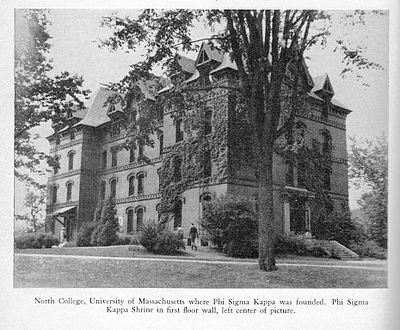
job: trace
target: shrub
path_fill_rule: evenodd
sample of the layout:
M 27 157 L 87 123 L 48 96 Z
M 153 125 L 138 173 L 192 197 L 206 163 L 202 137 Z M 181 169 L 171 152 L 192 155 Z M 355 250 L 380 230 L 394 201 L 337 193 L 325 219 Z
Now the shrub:
M 139 240 L 140 244 L 144 247 L 150 252 L 158 254 L 166 254 L 164 255 L 180 253 L 179 252 L 180 249 L 184 249 L 184 245 L 183 241 L 179 238 L 177 234 L 164 229 L 164 227 L 154 222 L 150 222 L 150 223 L 143 225 L 141 235 Z
M 376 242 L 372 241 L 366 241 L 364 242 L 358 243 L 354 243 L 350 245 L 350 249 L 356 253 L 361 257 L 370 257 L 378 259 L 386 259 L 387 257 L 387 250 L 379 246 Z
M 275 246 L 275 250 L 276 254 L 293 254 L 301 256 L 328 257 L 331 255 L 325 251 L 315 240 L 309 239 L 299 236 L 293 236 L 291 237 L 279 237 L 276 242 Z
M 130 245 L 133 237 L 131 235 L 119 234 L 117 240 L 116 245 Z
M 313 233 L 314 237 L 318 239 L 329 240 L 335 240 L 344 245 L 348 247 L 353 243 L 356 243 L 365 241 L 366 236 L 361 226 L 351 220 L 349 213 L 331 212 L 329 215 L 320 217 L 317 222 L 313 227 Z
M 15 238 L 15 247 L 18 249 L 25 249 L 32 248 L 36 249 L 41 248 L 50 248 L 54 245 L 58 245 L 59 243 L 59 239 L 54 236 L 48 234 L 40 233 L 41 234 L 35 233 L 31 233 L 33 234 L 28 234 Z
M 205 205 L 201 226 L 207 231 L 210 241 L 215 245 L 217 249 L 233 257 L 237 257 L 244 258 L 257 256 L 258 243 L 257 238 L 258 221 L 254 209 L 252 201 L 236 196 L 227 195 L 226 196 L 214 199 Z
M 98 225 L 96 222 L 90 221 L 92 222 L 85 222 L 80 228 L 77 234 L 76 246 L 90 246 L 91 244 L 91 236 L 93 232 Z
M 107 246 L 116 244 L 118 240 L 117 232 L 119 227 L 118 221 L 115 215 L 115 205 L 114 201 L 111 197 L 106 200 L 102 209 L 100 220 L 96 220 L 97 227 L 93 231 L 91 235 L 91 245 L 96 246 Z M 99 217 L 95 214 L 95 218 Z

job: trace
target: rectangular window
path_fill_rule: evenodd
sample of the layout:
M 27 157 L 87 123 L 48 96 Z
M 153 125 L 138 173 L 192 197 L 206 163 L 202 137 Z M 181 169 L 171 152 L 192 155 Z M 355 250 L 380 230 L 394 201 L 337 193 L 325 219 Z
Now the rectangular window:
M 179 142 L 183 140 L 182 122 L 182 119 L 176 119 L 176 125 L 175 123 L 176 129 L 176 142 Z
M 204 134 L 207 135 L 212 133 L 212 110 L 210 109 L 206 109 L 205 113 L 204 124 Z
M 104 181 L 101 182 L 100 195 L 100 199 L 103 200 L 105 199 L 106 189 L 106 182 Z
M 102 156 L 102 169 L 106 169 L 107 165 L 107 151 L 103 151 Z
M 204 161 L 203 168 L 204 178 L 206 178 L 211 177 L 212 173 L 211 160 L 211 154 L 210 150 L 208 150 L 204 152 Z
M 116 167 L 117 165 L 117 151 L 116 149 L 112 149 L 111 154 L 112 152 L 111 158 L 112 156 L 111 161 L 111 167 Z
M 133 147 L 132 146 L 129 150 L 129 162 L 132 163 L 135 161 L 135 151 Z
M 294 168 L 293 161 L 289 159 L 288 159 L 285 161 L 286 165 L 286 171 L 285 180 L 287 185 L 293 186 L 294 184 Z
M 301 161 L 298 164 L 298 186 L 304 188 L 306 187 L 306 178 L 307 174 L 306 170 L 306 166 L 305 162 Z

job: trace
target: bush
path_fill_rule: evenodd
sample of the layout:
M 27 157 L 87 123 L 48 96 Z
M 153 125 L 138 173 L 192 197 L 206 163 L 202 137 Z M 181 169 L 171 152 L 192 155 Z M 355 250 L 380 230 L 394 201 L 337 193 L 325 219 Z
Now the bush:
M 96 222 L 90 221 L 92 222 L 85 222 L 80 228 L 77 234 L 76 246 L 82 246 L 80 247 L 86 246 L 90 246 L 91 244 L 91 236 L 93 232 L 98 225 Z
M 179 238 L 177 234 L 164 229 L 164 227 L 159 225 L 154 222 L 150 222 L 142 227 L 142 232 L 139 240 L 140 244 L 144 247 L 150 252 L 158 254 L 162 254 L 166 255 L 171 254 L 175 254 L 179 253 L 179 249 L 185 249 L 183 241 Z
M 101 208 L 101 216 L 98 221 L 98 210 L 96 210 L 95 215 L 96 222 L 97 226 L 93 231 L 91 235 L 91 240 L 90 244 L 94 246 L 105 246 L 114 245 L 117 243 L 118 239 L 117 233 L 119 226 L 117 218 L 115 216 L 115 205 L 114 200 L 110 197 L 104 204 Z
M 356 253 L 361 257 L 369 257 L 379 259 L 386 259 L 387 257 L 387 250 L 379 246 L 376 242 L 372 241 L 366 241 L 364 242 L 358 243 L 354 243 L 350 245 L 350 249 Z
M 132 239 L 133 237 L 131 235 L 119 234 L 117 240 L 116 245 L 131 245 Z
M 299 236 L 293 236 L 291 237 L 279 237 L 276 242 L 275 246 L 275 250 L 276 254 L 292 254 L 302 256 L 325 257 L 330 257 L 330 254 L 325 251 L 315 240 L 309 239 Z
M 359 243 L 365 241 L 366 237 L 365 233 L 360 225 L 352 221 L 349 213 L 332 212 L 326 216 L 322 216 L 318 219 L 317 223 L 313 225 L 313 234 L 316 239 L 329 240 L 335 240 L 347 247 L 354 243 Z
M 59 239 L 54 236 L 48 234 L 40 233 L 31 233 L 33 234 L 28 234 L 15 238 L 15 247 L 18 249 L 27 249 L 32 248 L 36 249 L 41 248 L 50 248 L 54 245 L 58 245 L 59 243 Z
M 216 246 L 217 250 L 221 251 L 230 256 L 244 258 L 257 256 L 258 252 L 258 242 L 257 237 L 258 223 L 252 201 L 236 196 L 227 195 L 223 197 L 214 199 L 205 205 L 201 226 L 207 231 L 210 241 Z

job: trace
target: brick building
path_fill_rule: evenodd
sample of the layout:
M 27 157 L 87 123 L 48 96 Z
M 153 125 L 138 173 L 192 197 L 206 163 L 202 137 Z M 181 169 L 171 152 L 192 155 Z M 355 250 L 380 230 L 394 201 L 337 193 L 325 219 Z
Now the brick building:
M 65 226 L 68 241 L 72 240 L 83 222 L 92 220 L 97 203 L 111 194 L 115 199 L 117 215 L 122 233 L 135 234 L 140 230 L 140 226 L 147 221 L 159 219 L 159 210 L 163 192 L 160 179 L 169 155 L 191 137 L 183 128 L 183 121 L 173 117 L 171 109 L 165 108 L 160 129 L 162 133 L 153 136 L 154 145 L 130 150 L 117 147 L 129 137 L 125 125 L 129 113 L 137 108 L 138 98 L 128 98 L 125 108 L 118 104 L 110 104 L 105 101 L 115 93 L 101 86 L 88 109 L 73 112 L 68 119 L 68 125 L 63 128 L 55 127 L 55 133 L 49 137 L 51 155 L 59 159 L 59 168 L 55 168 L 48 180 L 47 229 L 56 234 Z M 219 195 L 229 193 L 255 198 L 257 190 L 254 175 L 250 169 L 235 159 L 235 129 L 232 125 L 231 110 L 234 105 L 229 90 L 217 87 L 236 82 L 237 68 L 228 55 L 213 49 L 204 42 L 195 61 L 179 55 L 175 58 L 177 70 L 168 81 L 158 78 L 138 84 L 141 95 L 141 101 L 152 102 L 171 87 L 176 79 L 189 84 L 212 87 L 209 91 L 204 92 L 203 131 L 206 140 L 212 142 L 209 148 L 201 152 L 202 160 L 200 175 L 177 196 L 169 225 L 172 229 L 181 224 L 187 234 L 192 222 L 198 223 L 202 216 L 203 202 Z M 312 78 L 304 64 L 304 83 L 308 88 L 307 107 L 298 113 L 297 120 L 306 128 L 304 136 L 305 144 L 319 142 L 322 149 L 330 145 L 331 167 L 323 179 L 334 207 L 339 210 L 347 207 L 348 197 L 346 137 L 346 117 L 351 111 L 335 99 L 333 88 L 327 75 Z M 275 213 L 281 233 L 296 232 L 313 232 L 310 219 L 314 193 L 304 188 L 301 164 L 289 162 L 277 153 L 274 157 L 274 193 Z M 174 158 L 169 167 L 175 168 L 173 184 L 180 180 L 182 164 L 191 161 L 184 156 Z M 144 154 L 148 161 L 142 159 Z

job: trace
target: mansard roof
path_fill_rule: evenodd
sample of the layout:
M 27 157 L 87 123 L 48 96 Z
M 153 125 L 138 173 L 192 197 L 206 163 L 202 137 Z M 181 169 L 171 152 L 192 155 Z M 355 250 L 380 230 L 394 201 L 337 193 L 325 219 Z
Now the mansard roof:
M 213 60 L 221 63 L 223 59 L 224 53 L 223 51 L 219 50 L 211 45 L 210 43 L 203 42 L 197 56 L 196 61 L 196 67 L 199 63 L 198 62 L 204 50 L 210 60 Z
M 194 73 L 196 69 L 195 66 L 195 60 L 189 58 L 178 54 L 176 57 L 177 64 L 181 67 L 182 71 L 192 74 Z

